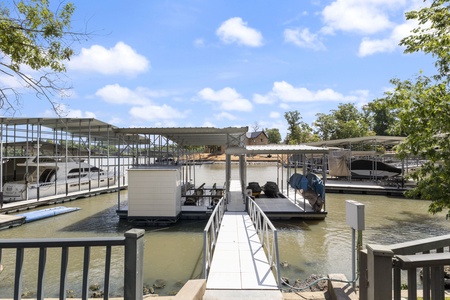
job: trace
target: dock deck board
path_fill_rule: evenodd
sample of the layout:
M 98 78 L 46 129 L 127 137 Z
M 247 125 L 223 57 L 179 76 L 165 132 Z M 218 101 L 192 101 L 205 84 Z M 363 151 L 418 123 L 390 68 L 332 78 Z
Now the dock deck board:
M 277 285 L 256 231 L 247 213 L 243 212 L 228 212 L 224 215 L 219 234 L 207 283 L 207 289 L 277 289 Z
M 276 281 L 269 264 L 265 253 L 249 215 L 244 211 L 245 207 L 243 203 L 242 194 L 239 183 L 233 181 L 230 188 L 231 198 L 227 208 L 233 209 L 224 214 L 219 233 L 207 282 L 207 290 L 275 290 L 279 292 Z

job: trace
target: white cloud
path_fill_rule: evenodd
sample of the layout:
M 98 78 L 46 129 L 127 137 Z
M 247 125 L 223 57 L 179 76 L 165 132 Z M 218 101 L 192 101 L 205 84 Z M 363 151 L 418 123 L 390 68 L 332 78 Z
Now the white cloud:
M 200 38 L 198 38 L 193 41 L 195 42 L 193 42 L 195 46 L 200 48 L 205 46 L 205 44 L 204 39 Z
M 332 33 L 336 31 L 345 31 L 356 32 L 362 34 L 373 34 L 393 27 L 394 26 L 393 22 L 389 19 L 389 11 L 405 5 L 406 0 L 337 0 L 324 8 L 322 12 L 323 21 L 326 25 L 322 32 Z
M 391 34 L 388 38 L 382 39 L 376 39 L 364 38 L 361 43 L 359 48 L 358 55 L 362 57 L 371 55 L 376 53 L 385 52 L 391 52 L 398 48 L 400 40 L 407 36 L 411 34 L 411 30 L 416 26 L 417 22 L 409 21 L 402 24 L 395 26 Z
M 397 46 L 397 43 L 393 40 L 389 38 L 385 39 L 376 39 L 364 38 L 360 44 L 359 48 L 358 55 L 362 57 L 367 56 L 374 54 L 378 52 L 391 52 L 395 50 Z
M 147 71 L 150 67 L 149 61 L 143 56 L 137 53 L 133 48 L 122 42 L 118 42 L 113 48 L 107 49 L 99 45 L 94 45 L 89 48 L 83 48 L 80 54 L 71 58 L 71 59 L 67 64 L 69 69 L 93 72 L 97 72 L 105 75 L 122 74 L 129 76 L 133 76 Z
M 215 115 L 214 114 L 215 119 L 220 120 L 225 120 L 223 119 L 230 120 L 236 120 L 237 118 L 236 116 L 227 112 L 222 112 L 222 113 Z
M 284 110 L 286 110 L 286 111 L 291 109 L 291 106 L 288 104 L 284 102 L 283 102 L 279 104 L 279 107 Z
M 205 121 L 202 126 L 203 127 L 215 127 L 217 126 L 213 123 L 208 121 Z
M 274 103 L 275 99 L 274 99 L 267 95 L 254 94 L 253 97 L 253 102 L 257 103 L 258 104 L 270 104 Z
M 280 118 L 281 114 L 278 112 L 272 111 L 271 113 L 270 111 L 269 117 L 273 119 L 277 119 Z
M 252 111 L 253 107 L 250 101 L 244 98 L 232 88 L 226 87 L 226 88 L 216 91 L 210 88 L 205 88 L 198 93 L 198 95 L 201 99 L 213 102 L 219 103 L 219 108 L 228 111 L 232 110 L 237 111 Z
M 165 97 L 171 94 L 164 91 L 153 91 L 146 88 L 138 87 L 134 91 L 116 84 L 113 85 L 108 85 L 98 90 L 95 95 L 99 97 L 104 101 L 111 104 L 123 105 L 126 104 L 134 106 L 129 111 L 132 117 L 133 117 L 145 120 L 154 120 L 161 119 L 165 120 L 185 118 L 188 113 L 187 111 L 181 112 L 165 104 L 159 105 L 152 102 L 151 97 Z
M 274 82 L 272 90 L 267 97 L 281 101 L 280 107 L 286 108 L 288 103 L 307 102 L 325 101 L 344 102 L 355 102 L 365 100 L 368 96 L 368 92 L 364 90 L 353 91 L 348 95 L 344 95 L 329 88 L 321 90 L 313 91 L 303 87 L 295 87 L 284 81 L 279 82 Z
M 148 103 L 150 101 L 147 96 L 135 91 L 133 91 L 125 87 L 120 86 L 119 84 L 114 84 L 112 85 L 108 85 L 98 90 L 95 95 L 99 97 L 106 102 L 113 104 L 125 104 L 140 105 Z
M 93 112 L 88 111 L 84 111 L 77 109 L 71 109 L 65 105 L 63 104 L 58 104 L 58 109 L 63 117 L 72 118 L 97 118 L 95 113 Z M 43 112 L 44 117 L 55 117 L 57 116 L 54 110 L 53 109 L 51 110 L 47 110 Z
M 142 106 L 132 107 L 129 112 L 130 112 L 131 116 L 141 119 L 149 121 L 161 119 L 168 119 L 166 120 L 186 118 L 186 112 L 181 112 L 165 104 L 161 106 L 149 104 Z
M 18 77 L 14 76 L 4 75 L 2 72 L 0 75 L 0 86 L 14 89 L 18 89 L 25 88 L 25 87 L 22 82 L 23 81 L 20 81 Z M 7 92 L 6 89 L 5 92 Z
M 305 48 L 309 48 L 315 50 L 323 50 L 326 48 L 323 44 L 319 39 L 318 35 L 310 32 L 308 28 L 302 29 L 286 29 L 284 32 L 284 36 L 285 42 L 292 43 L 300 47 Z
M 262 34 L 258 31 L 254 29 L 247 26 L 247 22 L 244 22 L 240 17 L 235 17 L 229 19 L 221 24 L 221 26 L 217 29 L 216 33 L 223 42 L 228 44 L 232 43 L 236 43 L 241 45 L 253 47 L 258 47 L 263 45 L 263 39 Z

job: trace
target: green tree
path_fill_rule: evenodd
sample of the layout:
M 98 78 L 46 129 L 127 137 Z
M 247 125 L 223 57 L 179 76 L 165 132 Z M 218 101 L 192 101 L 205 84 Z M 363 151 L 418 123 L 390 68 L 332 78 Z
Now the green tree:
M 268 140 L 269 144 L 279 144 L 281 141 L 282 140 L 281 135 L 278 128 L 274 128 L 270 129 L 266 128 L 265 131 L 268 136 Z
M 362 108 L 365 114 L 366 122 L 369 126 L 369 130 L 373 131 L 375 135 L 387 136 L 390 135 L 402 135 L 402 133 L 394 131 L 394 126 L 397 120 L 396 115 L 396 111 L 391 108 L 383 98 L 372 101 Z
M 428 210 L 432 213 L 436 213 L 450 208 L 450 93 L 449 86 L 450 54 L 448 50 L 450 45 L 450 0 L 436 0 L 431 2 L 430 6 L 416 11 L 411 11 L 406 14 L 407 19 L 418 20 L 419 26 L 413 30 L 411 35 L 403 39 L 399 44 L 406 47 L 405 53 L 422 52 L 432 55 L 436 59 L 435 64 L 438 72 L 435 76 L 429 77 L 422 75 L 418 76 L 413 80 L 404 80 L 394 79 L 390 82 L 395 86 L 393 91 L 386 94 L 386 102 L 397 111 L 398 122 L 396 130 L 407 133 L 406 141 L 398 146 L 398 151 L 401 157 L 406 157 L 410 155 L 416 155 L 424 158 L 428 161 L 416 172 L 410 176 L 417 181 L 417 186 L 411 191 L 407 195 L 432 200 Z
M 288 124 L 288 133 L 285 140 L 285 144 L 298 144 L 316 141 L 319 140 L 317 136 L 313 134 L 313 130 L 306 122 L 302 121 L 301 113 L 297 111 L 289 111 L 284 114 L 286 120 Z
M 411 35 L 401 40 L 400 45 L 406 47 L 405 53 L 423 52 L 431 55 L 436 58 L 435 65 L 439 72 L 434 76 L 438 80 L 442 79 L 448 82 L 450 71 L 450 53 L 448 50 L 450 47 L 450 33 L 449 29 L 450 19 L 450 0 L 435 0 L 431 2 L 430 7 L 426 7 L 416 11 L 411 11 L 406 13 L 406 20 L 417 20 L 419 25 L 413 30 Z
M 317 114 L 316 115 L 316 120 L 313 124 L 316 129 L 316 134 L 323 140 L 331 140 L 334 135 L 336 130 L 335 121 L 334 117 L 330 114 L 319 113 Z
M 327 115 L 322 113 L 316 115 L 317 118 L 313 125 L 316 129 L 316 134 L 324 140 L 344 139 L 347 138 L 367 136 L 369 133 L 368 128 L 368 124 L 366 123 L 364 115 L 356 108 L 354 104 L 349 103 L 345 104 L 340 103 L 337 110 L 331 110 L 331 114 Z
M 1 54 L 0 61 L 0 73 L 21 82 L 23 86 L 33 91 L 39 99 L 47 99 L 58 113 L 58 104 L 51 98 L 56 94 L 60 94 L 64 89 L 64 83 L 58 75 L 65 71 L 64 61 L 70 59 L 74 52 L 69 45 L 81 35 L 70 31 L 71 18 L 75 8 L 72 3 L 60 3 L 55 13 L 52 11 L 48 0 L 23 0 L 18 2 L 10 1 L 8 5 L 0 3 L 0 50 Z M 21 91 L 11 86 L 0 86 L 0 110 L 14 112 L 21 106 Z M 38 75 L 29 75 L 32 73 L 23 70 L 25 65 L 30 68 Z

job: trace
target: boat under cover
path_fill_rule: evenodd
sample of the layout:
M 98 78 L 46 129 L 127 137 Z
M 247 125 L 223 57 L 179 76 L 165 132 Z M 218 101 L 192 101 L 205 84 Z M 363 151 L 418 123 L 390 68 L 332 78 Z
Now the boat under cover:
M 380 161 L 368 160 L 354 160 L 351 164 L 351 174 L 352 178 L 359 179 L 379 179 L 397 176 L 401 174 L 402 170 L 401 169 L 387 164 Z
M 289 182 L 290 186 L 295 189 L 301 191 L 303 197 L 308 200 L 311 205 L 316 212 L 321 211 L 324 203 L 325 197 L 325 188 L 322 180 L 315 174 L 310 172 L 305 175 L 295 173 L 290 177 Z
M 40 158 L 38 162 L 37 157 L 28 159 L 25 163 L 16 164 L 19 166 L 29 168 L 29 173 L 25 175 L 23 180 L 6 182 L 3 187 L 3 196 L 4 202 L 8 202 L 32 199 L 49 196 L 87 190 L 94 188 L 107 187 L 115 184 L 115 177 L 112 171 L 108 172 L 82 161 L 69 160 L 59 160 L 48 158 Z

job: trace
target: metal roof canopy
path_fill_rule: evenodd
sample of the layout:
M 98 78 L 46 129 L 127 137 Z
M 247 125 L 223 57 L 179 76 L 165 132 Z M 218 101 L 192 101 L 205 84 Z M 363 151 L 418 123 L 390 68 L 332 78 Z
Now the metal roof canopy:
M 342 139 L 333 140 L 316 142 L 306 143 L 306 145 L 313 146 L 341 146 L 351 144 L 367 144 L 374 143 L 386 145 L 395 145 L 400 143 L 404 141 L 405 137 L 393 136 L 368 136 L 364 137 L 361 137 Z
M 108 132 L 113 134 L 113 129 L 118 128 L 112 125 L 98 120 L 93 118 L 0 118 L 0 122 L 5 125 L 11 126 L 12 125 L 20 126 L 33 125 L 39 125 L 55 130 L 61 130 L 69 133 L 72 135 L 86 136 L 90 135 L 101 136 L 107 136 Z
M 236 148 L 238 147 L 229 148 L 224 152 L 227 154 L 236 155 L 240 155 L 271 154 L 296 154 L 300 153 L 305 154 L 329 154 L 330 149 L 322 147 L 317 147 L 305 145 L 287 145 L 271 144 L 269 145 L 247 146 L 244 148 Z
M 113 130 L 119 134 L 128 134 L 151 135 L 160 135 L 176 143 L 181 146 L 192 146 L 215 145 L 219 146 L 228 145 L 238 146 L 244 142 L 242 138 L 248 130 L 248 127 L 230 127 L 219 129 L 221 128 L 205 127 L 183 127 L 179 128 L 120 128 Z
M 240 138 L 248 132 L 248 127 L 230 127 L 226 128 L 200 127 L 160 128 L 119 128 L 111 124 L 92 118 L 0 118 L 1 124 L 11 126 L 40 125 L 55 130 L 60 130 L 65 131 L 74 136 L 92 136 L 116 138 L 119 134 L 127 140 L 146 142 L 146 139 L 141 135 L 160 135 L 180 145 L 196 146 L 211 145 L 238 145 L 244 141 Z

